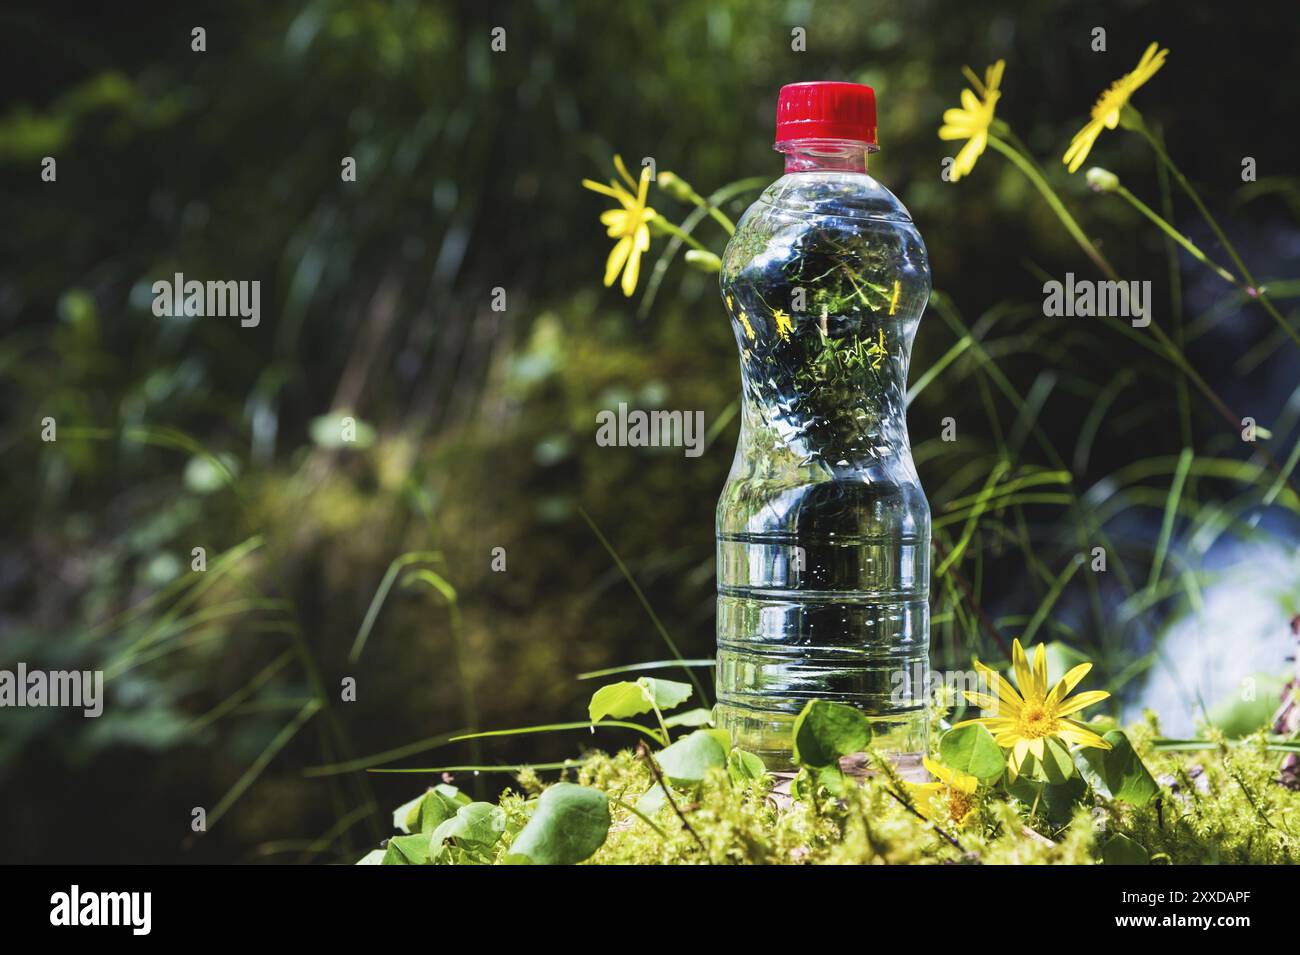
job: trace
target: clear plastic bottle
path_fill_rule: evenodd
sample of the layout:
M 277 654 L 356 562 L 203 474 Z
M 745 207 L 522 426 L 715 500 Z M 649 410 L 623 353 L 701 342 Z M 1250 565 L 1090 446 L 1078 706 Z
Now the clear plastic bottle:
M 742 409 L 740 443 L 717 509 L 717 720 L 738 745 L 762 756 L 773 772 L 790 771 L 792 720 L 811 698 L 850 703 L 872 717 L 875 750 L 888 754 L 905 774 L 918 770 L 927 745 L 930 512 L 912 460 L 905 418 L 906 382 L 912 341 L 931 289 L 926 247 L 900 200 L 866 173 L 866 156 L 875 149 L 875 103 L 872 88 L 846 83 L 804 83 L 781 89 L 776 148 L 786 154 L 785 173 L 745 212 L 724 254 L 720 284 L 741 353 Z M 851 772 L 866 762 L 860 759 L 843 762 Z

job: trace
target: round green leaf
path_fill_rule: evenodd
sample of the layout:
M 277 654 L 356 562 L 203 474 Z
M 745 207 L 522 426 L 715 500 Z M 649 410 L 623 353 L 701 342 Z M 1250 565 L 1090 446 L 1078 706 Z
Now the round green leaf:
M 837 764 L 840 757 L 860 752 L 866 749 L 871 739 L 871 729 L 867 718 L 854 707 L 829 701 L 815 700 L 808 703 L 796 719 L 793 730 L 794 742 L 794 761 L 800 765 L 819 767 Z
M 662 712 L 673 709 L 685 702 L 692 694 L 692 688 L 690 684 L 676 681 L 644 677 L 640 677 L 637 682 L 643 687 L 658 709 Z
M 1040 761 L 1044 778 L 1050 784 L 1059 785 L 1065 782 L 1077 773 L 1071 756 L 1065 746 L 1054 738 L 1046 738 L 1044 745 L 1044 755 Z
M 1003 752 L 994 740 L 991 734 L 983 725 L 974 724 L 951 729 L 940 739 L 940 758 L 945 765 L 972 775 L 984 783 L 997 779 L 1003 772 L 1006 764 Z
M 452 817 L 445 820 L 432 831 L 431 842 L 434 847 L 440 847 L 447 839 L 455 839 L 458 843 L 480 848 L 490 847 L 499 839 L 505 828 L 505 813 L 498 805 L 482 802 L 473 802 L 460 808 Z
M 589 701 L 589 718 L 593 724 L 604 718 L 624 719 L 651 711 L 651 700 L 639 683 L 631 681 L 623 681 L 598 688 Z
M 603 686 L 594 693 L 589 704 L 589 719 L 594 723 L 604 718 L 623 719 L 646 713 L 657 707 L 660 712 L 672 709 L 689 699 L 692 689 L 689 684 L 646 677 L 642 677 L 636 681 L 624 681 Z
M 511 847 L 507 861 L 546 865 L 568 865 L 584 861 L 597 851 L 604 842 L 610 825 L 608 800 L 605 794 L 597 790 L 562 781 L 550 787 L 540 797 L 532 816 Z
M 654 755 L 665 776 L 675 783 L 686 785 L 701 782 L 710 770 L 727 767 L 727 750 L 711 730 L 698 730 L 679 740 Z
M 1103 863 L 1109 865 L 1149 865 L 1149 854 L 1145 848 L 1133 840 L 1121 834 L 1115 834 L 1106 844 L 1103 849 Z
M 1144 806 L 1158 791 L 1158 785 L 1123 731 L 1113 729 L 1102 737 L 1112 746 L 1108 751 L 1089 746 L 1080 750 L 1081 768 L 1092 787 L 1113 799 L 1137 806 Z
M 420 834 L 393 837 L 389 841 L 380 865 L 421 865 L 429 863 L 431 852 L 430 840 L 428 836 Z
M 728 760 L 728 773 L 735 782 L 743 782 L 758 779 L 766 774 L 766 767 L 762 759 L 756 755 L 739 749 L 731 750 Z

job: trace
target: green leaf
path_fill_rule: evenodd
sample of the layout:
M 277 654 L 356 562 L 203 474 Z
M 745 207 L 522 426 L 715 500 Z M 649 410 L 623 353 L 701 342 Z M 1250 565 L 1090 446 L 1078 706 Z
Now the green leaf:
M 358 865 L 382 865 L 386 855 L 386 850 L 382 849 L 376 849 L 366 853 L 366 854 L 354 864 Z
M 817 786 L 823 787 L 835 796 L 842 796 L 848 791 L 849 783 L 847 776 L 837 764 L 828 766 L 816 767 L 812 769 Z
M 1063 826 L 1070 822 L 1075 809 L 1087 794 L 1087 788 L 1082 778 L 1076 774 L 1061 784 L 1052 784 L 1020 776 L 1014 782 L 1005 780 L 1004 785 L 1008 793 L 1023 804 L 1027 809 L 1037 805 L 1037 809 L 1053 826 Z
M 636 682 L 645 688 L 650 697 L 661 712 L 667 711 L 675 708 L 689 699 L 692 694 L 691 684 L 674 681 L 645 677 L 641 677 Z
M 662 712 L 676 707 L 689 698 L 692 691 L 689 684 L 646 677 L 634 681 L 624 681 L 603 686 L 594 693 L 589 704 L 589 715 L 591 722 L 595 723 L 606 717 L 621 719 L 650 712 L 655 706 Z
M 681 726 L 692 727 L 708 726 L 712 724 L 712 710 L 705 708 L 696 708 L 665 718 L 664 725 L 670 728 Z
M 434 791 L 444 798 L 455 807 L 465 806 L 470 804 L 472 800 L 468 795 L 459 790 L 456 786 L 445 783 L 440 783 L 434 787 Z
M 1150 860 L 1147 850 L 1137 842 L 1121 834 L 1115 834 L 1106 844 L 1103 849 L 1103 863 L 1109 865 L 1148 865 Z
M 865 716 L 854 707 L 829 701 L 815 700 L 809 702 L 796 718 L 793 729 L 794 745 L 794 761 L 800 765 L 819 767 L 836 765 L 840 757 L 860 752 L 866 749 L 871 739 L 871 727 Z
M 418 831 L 424 833 L 431 833 L 442 824 L 456 815 L 461 807 L 469 804 L 468 798 L 462 803 L 448 797 L 435 788 L 426 793 L 425 797 L 421 800 L 417 819 Z
M 662 786 L 656 783 L 637 800 L 635 807 L 637 811 L 648 817 L 652 817 L 667 804 L 667 795 Z
M 986 783 L 996 780 L 1004 772 L 1006 765 L 1004 753 L 994 740 L 991 733 L 982 725 L 973 724 L 949 730 L 940 740 L 940 757 L 945 766 L 965 772 Z
M 733 781 L 740 783 L 761 778 L 766 774 L 766 767 L 762 759 L 756 755 L 740 749 L 733 749 L 730 754 L 728 760 L 728 772 Z
M 608 800 L 605 794 L 597 790 L 562 781 L 550 787 L 540 797 L 531 818 L 511 846 L 506 862 L 545 865 L 570 865 L 583 861 L 595 853 L 604 843 L 610 824 Z
M 399 807 L 393 812 L 393 826 L 403 833 L 430 832 L 445 820 L 455 815 L 460 806 L 469 805 L 470 799 L 452 785 L 440 784 Z
M 394 809 L 392 817 L 393 827 L 403 833 L 409 834 L 414 829 L 418 829 L 419 809 L 425 795 L 420 795 Z
M 1046 738 L 1043 758 L 1039 761 L 1045 780 L 1050 784 L 1059 785 L 1076 775 L 1076 768 L 1069 752 L 1064 745 L 1054 738 Z
M 484 802 L 473 802 L 459 808 L 454 816 L 445 820 L 432 831 L 431 844 L 440 848 L 448 839 L 454 839 L 458 845 L 479 849 L 491 848 L 505 830 L 505 813 L 498 805 Z
M 422 865 L 430 863 L 431 845 L 428 835 L 420 834 L 395 836 L 389 840 L 381 865 Z
M 1160 788 L 1122 730 L 1113 730 L 1104 735 L 1103 739 L 1112 745 L 1110 750 L 1102 750 L 1094 747 L 1084 748 L 1078 752 L 1081 758 L 1080 767 L 1093 788 L 1113 799 L 1135 806 L 1143 806 L 1158 793 Z
M 638 682 L 624 681 L 600 687 L 592 696 L 588 707 L 590 722 L 595 723 L 606 717 L 621 719 L 646 713 L 652 709 L 651 700 L 647 695 L 644 688 Z
M 1241 689 L 1235 690 L 1210 710 L 1209 722 L 1230 738 L 1242 738 L 1271 724 L 1286 681 L 1274 674 L 1259 673 L 1251 676 L 1254 683 L 1254 692 L 1244 698 Z
M 655 757 L 664 775 L 673 782 L 682 785 L 694 784 L 703 780 L 711 769 L 727 767 L 727 749 L 710 730 L 697 730 L 656 753 Z
M 792 799 L 801 800 L 812 796 L 814 791 L 813 781 L 811 775 L 807 769 L 800 769 L 791 781 L 790 792 Z

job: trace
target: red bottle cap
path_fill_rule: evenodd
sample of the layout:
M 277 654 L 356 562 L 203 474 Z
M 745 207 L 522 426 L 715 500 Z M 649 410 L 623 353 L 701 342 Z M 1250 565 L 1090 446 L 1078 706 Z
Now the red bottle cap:
M 872 147 L 876 146 L 876 110 L 874 89 L 869 86 L 845 82 L 818 81 L 784 85 L 781 89 L 777 108 L 776 143 L 805 139 L 831 139 L 861 141 Z

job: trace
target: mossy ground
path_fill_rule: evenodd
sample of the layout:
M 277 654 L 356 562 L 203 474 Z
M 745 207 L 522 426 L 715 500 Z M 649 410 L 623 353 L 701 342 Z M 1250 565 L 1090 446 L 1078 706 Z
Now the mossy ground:
M 603 847 L 589 860 L 590 864 L 1088 864 L 1101 862 L 1103 845 L 1122 834 L 1145 848 L 1154 864 L 1276 864 L 1296 862 L 1300 794 L 1277 783 L 1278 756 L 1252 740 L 1195 753 L 1162 753 L 1152 750 L 1153 726 L 1136 726 L 1128 731 L 1144 760 L 1160 782 L 1159 796 L 1141 807 L 1128 806 L 1091 793 L 1058 824 L 1001 794 L 980 790 L 975 811 L 964 826 L 939 828 L 915 816 L 890 793 L 897 788 L 887 779 L 874 777 L 839 798 L 823 792 L 817 800 L 780 801 L 771 795 L 772 776 L 741 786 L 719 771 L 694 790 L 676 796 L 689 830 L 666 804 L 652 816 L 662 835 L 627 808 L 655 782 L 647 766 L 631 750 L 612 755 L 593 753 L 568 777 L 609 794 L 613 823 Z M 537 777 L 527 773 L 519 779 L 525 794 L 542 787 Z M 520 798 L 509 794 L 503 801 L 508 807 Z

